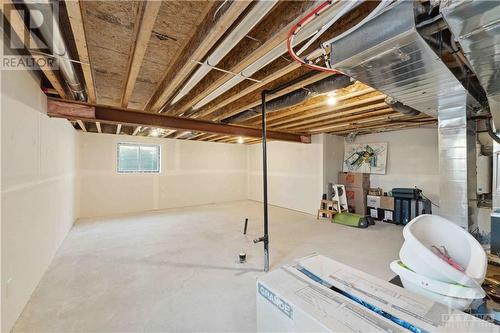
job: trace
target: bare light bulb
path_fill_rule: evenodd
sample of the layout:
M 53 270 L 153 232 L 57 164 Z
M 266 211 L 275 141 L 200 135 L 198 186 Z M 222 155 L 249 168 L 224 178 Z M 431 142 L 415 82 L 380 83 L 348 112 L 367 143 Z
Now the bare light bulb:
M 150 134 L 152 135 L 150 136 L 158 137 L 160 133 L 159 133 L 158 129 L 153 129 Z
M 237 141 L 239 144 L 243 144 L 244 142 L 244 141 L 243 137 L 239 137 Z
M 336 100 L 335 96 L 328 96 L 327 100 L 327 104 L 330 106 L 332 106 L 336 104 L 337 104 L 337 98 Z

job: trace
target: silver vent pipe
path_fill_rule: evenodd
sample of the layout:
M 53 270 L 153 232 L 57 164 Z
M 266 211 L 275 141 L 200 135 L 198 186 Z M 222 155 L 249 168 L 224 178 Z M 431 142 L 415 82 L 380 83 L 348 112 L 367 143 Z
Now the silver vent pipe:
M 460 45 L 468 61 L 471 68 L 476 75 L 479 82 L 487 94 L 490 111 L 496 128 L 500 129 L 500 82 L 499 78 L 500 58 L 500 1 L 471 1 L 457 0 L 451 1 L 447 0 L 441 2 L 440 11 L 444 19 L 448 24 L 451 31 Z
M 474 229 L 477 224 L 477 209 L 475 152 L 476 148 L 475 123 L 468 120 L 468 116 L 480 107 L 479 103 L 474 99 L 419 33 L 416 28 L 414 1 L 398 1 L 360 28 L 331 45 L 331 63 L 333 67 L 395 99 L 406 106 L 438 118 L 440 177 L 440 203 L 439 214 L 467 229 Z
M 24 3 L 29 11 L 31 20 L 39 29 L 41 35 L 54 56 L 64 79 L 73 95 L 76 100 L 86 101 L 85 90 L 79 79 L 72 62 L 58 22 L 58 17 L 54 11 L 52 6 L 58 6 L 57 2 L 53 3 L 47 0 L 24 0 Z

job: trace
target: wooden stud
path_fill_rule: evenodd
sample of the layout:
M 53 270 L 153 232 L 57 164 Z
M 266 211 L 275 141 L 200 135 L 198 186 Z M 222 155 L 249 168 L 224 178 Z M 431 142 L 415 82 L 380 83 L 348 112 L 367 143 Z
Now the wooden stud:
M 116 133 L 117 135 L 120 134 L 121 130 L 122 124 L 118 124 L 116 129 Z
M 96 125 L 98 133 L 102 133 L 101 124 L 100 122 L 96 122 Z
M 134 27 L 135 41 L 129 56 L 129 60 L 128 73 L 121 101 L 122 107 L 127 107 L 135 85 L 151 36 L 156 19 L 162 3 L 162 1 L 150 0 L 140 3 L 137 18 Z

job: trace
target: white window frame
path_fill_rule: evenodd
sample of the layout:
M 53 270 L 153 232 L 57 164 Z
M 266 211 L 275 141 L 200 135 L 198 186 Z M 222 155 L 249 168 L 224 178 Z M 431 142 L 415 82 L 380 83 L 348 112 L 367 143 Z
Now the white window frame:
M 116 150 L 116 169 L 117 173 L 122 174 L 157 174 L 161 173 L 162 159 L 162 150 L 160 144 L 145 144 L 133 142 L 118 142 Z M 120 146 L 135 146 L 139 147 L 139 159 L 141 155 L 140 152 L 140 147 L 153 147 L 158 149 L 158 170 L 136 170 L 126 171 L 120 170 Z M 141 165 L 139 160 L 139 166 Z

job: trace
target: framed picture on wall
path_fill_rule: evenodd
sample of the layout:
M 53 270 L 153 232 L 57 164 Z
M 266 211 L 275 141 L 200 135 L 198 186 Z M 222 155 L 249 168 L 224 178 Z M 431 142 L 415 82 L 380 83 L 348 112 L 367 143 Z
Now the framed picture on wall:
M 376 174 L 386 174 L 387 156 L 387 151 L 388 143 L 345 143 L 344 148 L 344 155 L 343 172 L 354 172 Z

